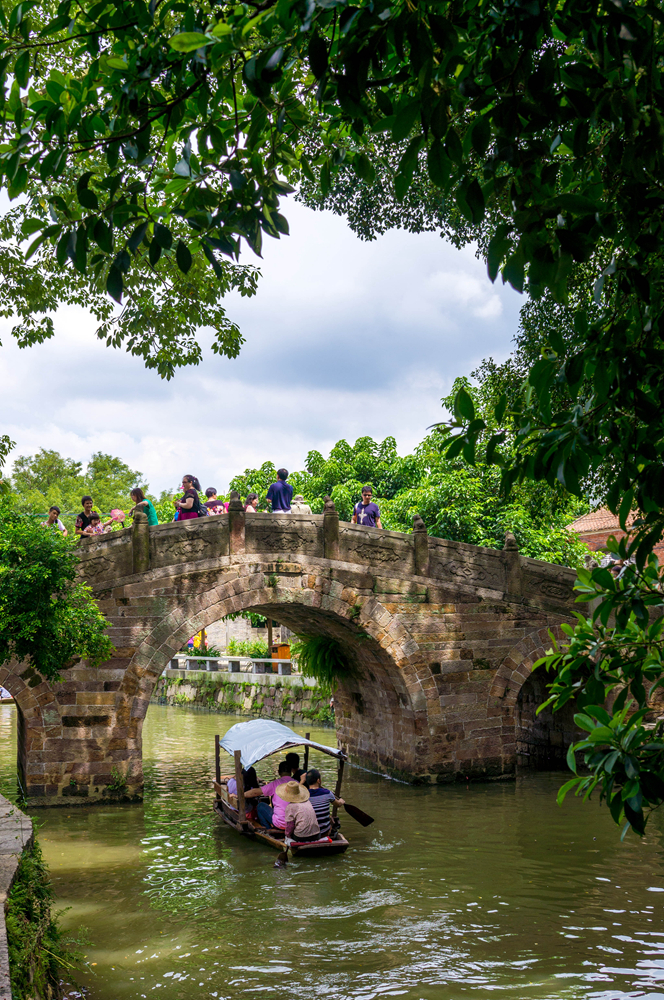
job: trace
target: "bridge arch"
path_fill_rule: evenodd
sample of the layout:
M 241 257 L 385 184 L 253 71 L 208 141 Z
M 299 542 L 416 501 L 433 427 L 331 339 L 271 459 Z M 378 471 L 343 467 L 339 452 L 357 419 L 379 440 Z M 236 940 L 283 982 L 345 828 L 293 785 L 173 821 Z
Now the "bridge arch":
M 537 709 L 548 698 L 547 677 L 542 671 L 533 673 L 533 665 L 552 648 L 551 636 L 559 643 L 566 637 L 558 624 L 531 632 L 514 645 L 497 670 L 489 693 L 488 710 L 499 708 L 502 718 L 503 739 L 513 744 L 517 763 L 522 768 L 547 769 L 564 766 L 567 746 L 579 737 L 580 732 L 574 723 L 575 704 L 572 700 L 555 713 L 548 707 L 538 714 Z
M 138 723 L 136 735 L 138 739 L 154 687 L 173 656 L 196 631 L 209 627 L 231 612 L 254 612 L 278 619 L 296 634 L 319 634 L 339 640 L 354 670 L 334 691 L 338 740 L 364 760 L 397 772 L 411 773 L 420 767 L 421 734 L 425 731 L 427 703 L 423 682 L 422 655 L 409 630 L 392 613 L 373 598 L 359 596 L 347 588 L 333 586 L 321 576 L 308 575 L 298 587 L 283 585 L 265 586 L 264 572 L 239 577 L 205 594 L 184 599 L 145 638 L 130 661 L 120 691 L 133 700 L 132 716 Z
M 0 667 L 0 685 L 10 692 L 15 702 L 17 738 L 17 779 L 20 791 L 25 795 L 30 771 L 32 777 L 44 772 L 50 741 L 57 741 L 62 738 L 62 722 L 52 687 L 43 677 L 28 664 L 14 660 Z

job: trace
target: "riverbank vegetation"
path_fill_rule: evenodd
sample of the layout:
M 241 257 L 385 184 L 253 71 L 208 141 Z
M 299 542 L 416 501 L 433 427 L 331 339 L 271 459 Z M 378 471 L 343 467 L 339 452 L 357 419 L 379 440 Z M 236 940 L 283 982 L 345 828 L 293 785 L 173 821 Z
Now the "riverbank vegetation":
M 55 1000 L 62 996 L 61 983 L 63 975 L 75 969 L 76 958 L 64 944 L 57 919 L 52 912 L 54 894 L 49 875 L 39 844 L 36 840 L 21 856 L 15 878 L 7 898 L 5 920 L 6 921 L 12 1000 Z

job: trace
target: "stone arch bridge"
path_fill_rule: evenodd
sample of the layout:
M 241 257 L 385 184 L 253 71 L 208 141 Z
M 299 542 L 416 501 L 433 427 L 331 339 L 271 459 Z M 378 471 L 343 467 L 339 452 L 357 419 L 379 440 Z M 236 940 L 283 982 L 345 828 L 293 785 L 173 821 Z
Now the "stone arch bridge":
M 109 623 L 115 656 L 96 669 L 80 662 L 64 672 L 61 683 L 48 683 L 26 663 L 0 667 L 0 682 L 11 691 L 17 703 L 19 773 L 31 805 L 81 804 L 118 798 L 107 786 L 120 774 L 126 782 L 124 797 L 140 798 L 142 790 L 141 730 L 152 692 L 164 668 L 191 635 L 231 612 L 254 611 L 279 620 L 297 633 L 330 635 L 340 640 L 357 671 L 334 696 L 339 739 L 354 761 L 415 781 L 449 781 L 458 778 L 499 778 L 513 775 L 518 764 L 559 754 L 573 727 L 564 714 L 535 719 L 534 709 L 542 699 L 530 667 L 549 645 L 548 631 L 571 617 L 574 571 L 520 556 L 510 535 L 502 552 L 430 537 L 418 516 L 411 535 L 342 523 L 330 501 L 323 516 L 245 514 L 235 498 L 227 514 L 149 527 L 144 515 L 137 516 L 131 528 L 81 542 L 81 569 Z

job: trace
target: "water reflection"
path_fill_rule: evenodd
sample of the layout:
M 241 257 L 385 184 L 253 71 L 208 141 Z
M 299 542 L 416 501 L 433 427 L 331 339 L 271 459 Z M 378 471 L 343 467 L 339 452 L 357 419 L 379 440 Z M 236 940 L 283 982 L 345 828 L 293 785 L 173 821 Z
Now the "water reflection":
M 560 775 L 532 774 L 513 783 L 416 789 L 350 768 L 344 796 L 377 818 L 366 830 L 344 817 L 351 846 L 346 855 L 317 861 L 300 859 L 284 869 L 273 869 L 274 853 L 263 845 L 247 842 L 220 824 L 210 811 L 214 733 L 223 733 L 237 719 L 151 706 L 145 726 L 146 797 L 143 805 L 41 811 L 41 837 L 53 875 L 66 927 L 86 926 L 93 944 L 87 952 L 92 972 L 81 977 L 91 1000 L 131 1000 L 155 994 L 167 1000 L 210 996 L 225 1000 L 256 997 L 359 1000 L 401 995 L 409 1000 L 454 1000 L 496 992 L 510 1000 L 616 1000 L 635 997 L 664 1000 L 664 876 L 660 827 L 655 826 L 643 842 L 619 840 L 619 832 L 600 808 L 571 801 L 560 810 L 554 803 Z M 15 753 L 12 708 L 0 708 L 0 784 L 4 792 L 12 784 Z M 316 753 L 311 759 L 331 784 L 334 764 Z M 263 777 L 272 777 L 271 764 L 263 764 Z M 329 742 L 330 732 L 319 732 L 317 738 Z

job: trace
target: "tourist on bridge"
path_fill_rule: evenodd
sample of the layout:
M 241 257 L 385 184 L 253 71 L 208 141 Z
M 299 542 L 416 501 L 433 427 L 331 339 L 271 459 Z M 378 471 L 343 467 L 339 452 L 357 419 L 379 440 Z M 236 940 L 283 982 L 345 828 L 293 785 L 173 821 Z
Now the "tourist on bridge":
M 271 506 L 272 513 L 290 513 L 293 494 L 293 487 L 286 481 L 288 476 L 288 470 L 282 468 L 277 471 L 278 480 L 270 486 L 267 492 L 267 499 Z
M 61 532 L 64 538 L 68 537 L 68 532 L 64 524 L 59 518 L 60 512 L 60 508 L 56 506 L 50 506 L 48 514 L 48 520 L 40 523 L 40 526 L 49 527 L 54 527 Z
M 362 500 L 354 506 L 352 519 L 352 523 L 373 527 L 383 528 L 380 518 L 380 511 L 378 506 L 372 502 L 372 486 L 366 486 L 362 488 Z
M 90 525 L 93 513 L 99 518 L 98 512 L 92 512 L 93 500 L 91 496 L 87 495 L 81 498 L 81 501 L 83 509 L 81 513 L 77 516 L 75 524 L 75 535 L 79 537 L 83 536 L 84 532 Z
M 192 519 L 198 517 L 202 506 L 199 495 L 201 488 L 199 480 L 195 476 L 185 475 L 182 480 L 182 485 L 183 495 L 181 499 L 175 501 L 175 505 L 178 512 L 178 521 Z
M 83 536 L 99 535 L 104 533 L 107 527 L 113 523 L 113 519 L 111 518 L 107 521 L 102 523 L 100 516 L 97 512 L 92 512 L 90 516 L 90 523 L 82 532 Z
M 250 512 L 257 512 L 259 497 L 257 493 L 249 493 L 246 498 L 244 506 L 245 513 Z
M 291 766 L 285 761 L 279 762 L 278 771 L 279 777 L 257 789 L 253 789 L 245 793 L 245 799 L 263 796 L 270 796 L 272 800 L 272 805 L 258 801 L 257 808 L 258 821 L 267 829 L 276 828 L 285 831 L 286 821 L 286 802 L 275 793 L 278 787 L 291 781 Z
M 146 498 L 142 488 L 133 488 L 130 494 L 131 498 L 134 502 L 134 506 L 129 512 L 130 516 L 136 512 L 142 512 L 147 515 L 148 525 L 156 525 L 159 523 L 156 509 L 150 500 Z
M 205 503 L 210 515 L 216 515 L 225 513 L 227 506 L 222 500 L 218 499 L 216 488 L 210 487 L 205 490 L 206 499 Z
M 320 836 L 325 837 L 329 835 L 331 827 L 330 805 L 334 804 L 338 806 L 346 804 L 343 798 L 336 798 L 335 794 L 322 786 L 320 772 L 316 769 L 312 769 L 307 772 L 304 784 L 310 791 L 310 800 L 316 816 L 320 830 Z
M 305 514 L 312 515 L 312 510 L 310 506 L 304 502 L 304 497 L 298 493 L 293 499 L 291 507 L 291 513 L 300 514 Z

